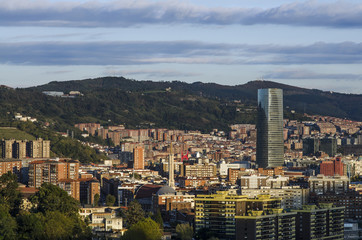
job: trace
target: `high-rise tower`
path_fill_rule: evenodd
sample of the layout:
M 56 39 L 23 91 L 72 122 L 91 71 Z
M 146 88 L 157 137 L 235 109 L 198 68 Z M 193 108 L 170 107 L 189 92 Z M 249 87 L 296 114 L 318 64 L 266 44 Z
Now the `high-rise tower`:
M 144 148 L 142 146 L 138 146 L 134 148 L 133 153 L 133 167 L 135 170 L 144 169 Z
M 273 88 L 269 89 L 258 89 L 258 104 L 257 127 L 257 144 L 256 161 L 259 167 L 264 168 L 268 168 L 280 166 L 284 165 L 284 154 L 283 131 L 283 96 L 282 89 L 276 89 Z

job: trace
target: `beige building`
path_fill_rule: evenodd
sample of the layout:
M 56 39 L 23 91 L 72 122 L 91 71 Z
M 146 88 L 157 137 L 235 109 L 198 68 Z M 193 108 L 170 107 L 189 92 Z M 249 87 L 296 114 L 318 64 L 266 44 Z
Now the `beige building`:
M 281 208 L 286 209 L 295 209 L 300 208 L 304 205 L 308 203 L 309 193 L 309 189 L 304 189 L 297 186 L 291 187 L 293 186 L 285 186 L 281 188 L 277 188 L 263 187 L 259 189 L 241 189 L 241 194 L 244 195 L 248 196 L 248 198 L 254 198 L 259 196 L 260 195 L 269 195 L 273 198 L 280 198 L 281 200 Z
M 9 158 L 7 159 L 13 158 L 17 159 L 30 158 L 49 158 L 50 156 L 50 141 L 39 138 L 40 139 L 34 140 L 17 140 L 13 139 L 9 140 L 3 140 L 1 141 L 2 153 L 2 158 Z
M 320 174 L 316 176 L 311 176 L 308 181 L 310 192 L 318 195 L 322 194 L 329 193 L 339 194 L 347 192 L 349 188 L 349 178 L 345 176 L 338 176 L 328 177 L 321 174 Z
M 13 158 L 12 150 L 12 146 L 15 140 L 2 140 L 1 144 L 2 148 L 2 158 L 6 158 L 8 159 Z
M 27 150 L 26 146 L 27 142 L 26 140 L 19 140 L 12 139 L 8 140 L 3 140 L 1 141 L 2 149 L 2 158 L 4 158 L 9 159 L 14 158 L 18 159 L 25 158 L 27 154 Z
M 187 165 L 185 164 L 181 166 L 181 172 L 180 176 L 185 177 L 212 177 L 216 176 L 217 171 L 216 166 L 215 164 L 201 164 Z
M 114 207 L 99 207 L 97 208 L 81 208 L 79 212 L 82 217 L 84 218 L 88 217 L 90 219 L 90 223 L 89 225 L 92 229 L 94 231 L 121 232 L 124 233 L 125 229 L 123 227 L 123 220 L 121 217 L 117 217 L 117 210 L 120 208 Z
M 289 179 L 288 177 L 276 176 L 278 177 L 264 176 L 253 175 L 249 176 L 240 176 L 240 187 L 243 188 L 248 189 L 252 188 L 257 189 L 261 187 L 280 188 L 281 188 L 288 185 Z
M 48 140 L 42 140 L 41 138 L 39 139 L 31 141 L 28 141 L 26 145 L 27 151 L 27 157 L 34 158 L 49 158 L 50 156 L 50 141 Z

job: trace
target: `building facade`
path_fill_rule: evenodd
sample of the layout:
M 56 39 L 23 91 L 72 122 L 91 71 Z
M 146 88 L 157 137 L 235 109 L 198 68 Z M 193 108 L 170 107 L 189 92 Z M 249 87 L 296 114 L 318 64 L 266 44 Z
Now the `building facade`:
M 330 193 L 321 195 L 317 195 L 311 200 L 318 204 L 323 203 L 331 203 L 336 206 L 341 207 L 345 207 L 345 217 L 346 219 L 350 219 L 361 220 L 362 218 L 362 195 L 355 191 L 351 191 L 347 192 L 338 194 Z
M 142 169 L 144 169 L 144 148 L 140 146 L 138 146 L 133 149 L 133 162 L 134 166 L 133 166 L 135 170 Z
M 28 186 L 38 188 L 44 183 L 50 183 L 55 185 L 59 185 L 58 184 L 60 180 L 69 179 L 77 180 L 78 178 L 79 161 L 73 160 L 58 160 L 60 161 L 54 160 L 41 160 L 37 161 L 29 162 L 29 175 Z
M 345 176 L 338 176 L 330 177 L 320 174 L 316 176 L 311 176 L 308 180 L 309 190 L 310 188 L 310 193 L 317 194 L 315 195 L 320 195 L 328 193 L 339 194 L 347 192 L 349 189 L 349 178 Z
M 297 214 L 296 223 L 296 239 L 299 240 L 320 240 L 318 239 L 343 240 L 344 238 L 344 207 L 333 207 L 332 204 L 320 204 L 320 206 L 312 205 L 305 205 L 302 209 L 296 210 Z
M 309 195 L 309 189 L 300 188 L 299 186 L 284 186 L 286 187 L 279 188 L 275 188 L 265 187 L 258 189 L 241 189 L 241 194 L 244 195 L 248 196 L 248 198 L 255 198 L 260 195 L 269 195 L 272 197 L 281 199 L 281 208 L 286 209 L 297 209 L 308 203 Z
M 7 140 L 1 140 L 2 156 L 0 157 L 8 159 L 13 158 L 17 159 L 30 158 L 49 158 L 50 156 L 50 141 L 39 138 L 40 139 L 34 140 L 17 140 L 13 139 Z
M 180 177 L 215 177 L 217 173 L 217 169 L 215 164 L 196 164 L 192 165 L 184 164 L 181 167 Z
M 337 157 L 337 158 L 331 161 L 322 161 L 320 165 L 320 173 L 326 176 L 333 176 L 337 175 L 342 176 L 344 175 L 344 165 L 340 157 Z
M 22 166 L 22 161 L 20 160 L 0 160 L 0 176 L 7 173 L 8 172 L 10 172 L 17 175 L 19 180 L 20 178 L 20 173 Z
M 257 127 L 257 144 L 256 161 L 259 167 L 264 168 L 268 168 L 282 166 L 284 163 L 284 153 L 283 130 L 283 94 L 281 89 L 258 89 L 258 104 Z
M 195 232 L 203 228 L 208 228 L 215 236 L 221 240 L 234 240 L 236 237 L 236 230 L 235 226 L 236 216 L 243 216 L 254 210 L 261 211 L 268 211 L 274 209 L 280 209 L 280 199 L 276 198 L 272 198 L 268 195 L 261 195 L 256 198 L 249 199 L 246 195 L 237 195 L 231 194 L 227 191 L 219 191 L 215 194 L 207 195 L 197 195 L 195 198 Z
M 296 215 L 298 214 L 291 212 L 283 212 L 282 209 L 274 209 L 268 212 L 262 211 L 252 211 L 242 216 L 236 216 L 236 239 L 239 240 L 266 240 L 264 239 L 273 240 L 281 239 L 286 240 L 292 240 L 296 239 L 295 229 Z

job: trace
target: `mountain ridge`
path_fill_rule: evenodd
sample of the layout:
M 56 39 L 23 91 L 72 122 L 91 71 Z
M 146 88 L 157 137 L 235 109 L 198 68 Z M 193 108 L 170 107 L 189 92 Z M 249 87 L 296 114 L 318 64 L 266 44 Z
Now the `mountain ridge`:
M 316 114 L 347 118 L 354 120 L 362 121 L 362 94 L 349 94 L 298 87 L 266 80 L 256 80 L 247 82 L 247 83 L 233 86 L 214 83 L 205 83 L 199 82 L 189 83 L 178 81 L 157 81 L 145 80 L 141 81 L 119 77 L 102 77 L 93 79 L 75 80 L 58 82 L 54 81 L 44 85 L 28 88 L 37 91 L 59 91 L 68 92 L 72 90 L 77 90 L 83 92 L 101 91 L 112 89 L 118 89 L 124 91 L 133 91 L 137 92 L 148 91 L 163 91 L 170 86 L 172 90 L 214 99 L 225 101 L 237 100 L 243 102 L 241 103 L 256 105 L 257 99 L 257 89 L 262 88 L 279 88 L 283 89 L 284 101 L 284 105 L 299 112 L 304 112 L 312 114 Z

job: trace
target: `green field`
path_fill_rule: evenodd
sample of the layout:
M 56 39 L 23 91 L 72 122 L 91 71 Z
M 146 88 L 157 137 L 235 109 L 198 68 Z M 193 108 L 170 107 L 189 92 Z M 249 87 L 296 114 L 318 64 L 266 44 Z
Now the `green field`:
M 0 127 L 0 139 L 8 139 L 25 140 L 35 140 L 35 137 L 27 133 L 22 131 L 15 128 L 12 128 Z

